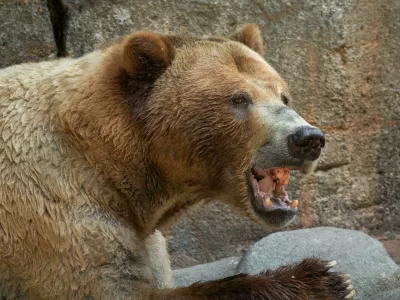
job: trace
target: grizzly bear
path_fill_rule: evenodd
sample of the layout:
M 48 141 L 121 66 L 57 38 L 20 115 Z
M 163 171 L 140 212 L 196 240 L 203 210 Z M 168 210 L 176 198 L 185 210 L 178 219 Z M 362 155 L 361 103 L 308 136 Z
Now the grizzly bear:
M 323 133 L 303 120 L 291 107 L 292 100 L 286 84 L 274 69 L 262 58 L 263 45 L 257 25 L 247 24 L 230 37 L 199 37 L 163 35 L 147 32 L 137 32 L 123 38 L 117 43 L 77 59 L 67 58 L 54 61 L 18 65 L 0 70 L 0 295 L 6 299 L 105 299 L 172 300 L 245 299 L 262 300 L 348 299 L 354 295 L 348 276 L 329 270 L 334 264 L 311 257 L 293 265 L 284 266 L 274 271 L 268 270 L 256 276 L 242 274 L 221 280 L 199 283 L 184 288 L 174 288 L 165 243 L 159 231 L 167 230 L 189 207 L 217 199 L 230 205 L 244 215 L 273 227 L 280 227 L 289 223 L 296 215 L 298 208 L 289 198 L 278 178 L 272 179 L 270 169 L 287 168 L 305 173 L 312 171 L 325 143 Z

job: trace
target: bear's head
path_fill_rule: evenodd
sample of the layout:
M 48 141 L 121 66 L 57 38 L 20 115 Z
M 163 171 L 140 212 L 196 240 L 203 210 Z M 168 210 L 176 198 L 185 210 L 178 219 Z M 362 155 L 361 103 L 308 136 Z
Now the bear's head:
M 323 133 L 300 117 L 291 107 L 292 101 L 287 85 L 279 75 L 262 57 L 263 49 L 259 28 L 249 23 L 228 38 L 207 38 L 164 36 L 146 32 L 138 32 L 122 39 L 119 48 L 115 51 L 113 60 L 120 70 L 113 80 L 120 90 L 120 96 L 127 105 L 133 126 L 137 129 L 144 144 L 153 169 L 157 169 L 157 178 L 162 178 L 164 195 L 188 203 L 199 201 L 222 200 L 253 219 L 262 220 L 275 228 L 289 223 L 295 216 L 298 209 L 288 198 L 283 185 L 275 180 L 269 169 L 285 167 L 307 173 L 312 171 L 325 143 Z M 169 211 L 185 204 L 175 202 L 175 207 L 169 206 Z

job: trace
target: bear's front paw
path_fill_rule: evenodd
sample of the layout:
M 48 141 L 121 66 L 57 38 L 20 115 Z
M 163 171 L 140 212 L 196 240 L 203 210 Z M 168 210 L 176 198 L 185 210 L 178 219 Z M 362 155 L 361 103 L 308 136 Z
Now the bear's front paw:
M 325 284 L 327 288 L 329 295 L 331 295 L 332 299 L 341 299 L 339 300 L 346 299 L 353 299 L 355 292 L 353 288 L 352 282 L 348 273 L 344 275 L 340 273 L 336 272 L 328 272 L 327 275 L 326 283 Z M 335 263 L 332 267 L 336 265 L 336 261 Z
M 302 261 L 293 269 L 295 278 L 301 281 L 311 289 L 313 295 L 316 299 L 343 300 L 352 299 L 355 294 L 350 277 L 350 275 L 331 271 L 329 270 L 337 265 L 336 261 L 329 262 L 315 258 L 307 258 Z

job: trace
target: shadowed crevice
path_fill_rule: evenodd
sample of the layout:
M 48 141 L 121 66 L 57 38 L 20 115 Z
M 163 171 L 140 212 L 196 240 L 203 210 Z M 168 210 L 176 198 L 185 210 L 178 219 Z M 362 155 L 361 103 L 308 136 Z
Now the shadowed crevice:
M 64 5 L 62 0 L 47 0 L 47 8 L 48 8 L 52 25 L 54 37 L 57 48 L 57 57 L 63 57 L 67 56 L 66 41 L 66 29 L 68 16 L 67 12 L 68 8 Z
M 350 164 L 350 162 L 340 162 L 336 163 L 332 163 L 323 165 L 319 165 L 316 167 L 315 172 L 322 171 L 322 172 L 326 172 L 336 168 L 340 168 L 342 167 Z

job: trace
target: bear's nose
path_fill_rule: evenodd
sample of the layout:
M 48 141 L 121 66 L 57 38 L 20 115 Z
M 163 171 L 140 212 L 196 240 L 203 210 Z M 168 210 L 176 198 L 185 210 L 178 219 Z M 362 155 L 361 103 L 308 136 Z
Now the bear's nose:
M 321 153 L 321 149 L 325 146 L 325 139 L 323 134 L 318 128 L 310 127 L 305 126 L 300 128 L 297 132 L 289 136 L 288 140 L 288 144 L 289 152 L 293 157 L 303 160 L 315 160 L 319 157 Z

